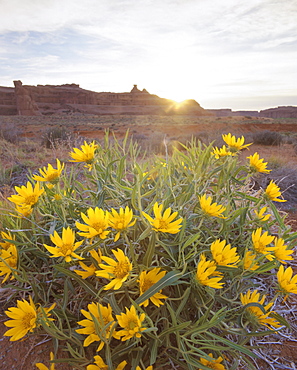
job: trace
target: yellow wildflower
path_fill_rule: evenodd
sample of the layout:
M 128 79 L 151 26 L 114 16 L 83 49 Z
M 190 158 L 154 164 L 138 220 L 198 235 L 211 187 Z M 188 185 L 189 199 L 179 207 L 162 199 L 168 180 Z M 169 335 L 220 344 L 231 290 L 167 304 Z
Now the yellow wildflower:
M 146 369 L 144 370 L 153 370 L 153 366 L 150 366 L 146 367 Z M 141 370 L 141 367 L 140 366 L 136 366 L 136 370 Z
M 40 187 L 39 183 L 35 183 L 34 189 L 32 185 L 28 180 L 26 187 L 25 185 L 21 186 L 22 187 L 15 186 L 15 189 L 18 194 L 15 194 L 8 198 L 11 202 L 16 204 L 18 206 L 25 207 L 23 206 L 28 206 L 32 207 L 33 206 L 37 203 L 39 198 L 44 191 L 44 189 Z
M 88 266 L 79 260 L 79 264 L 84 271 L 78 270 L 73 270 L 84 279 L 85 279 L 91 276 L 95 276 L 98 269 L 99 268 L 92 263 L 90 266 Z M 95 250 L 91 250 L 90 252 L 91 256 L 95 259 L 98 265 L 101 263 L 101 257 L 102 255 L 100 250 L 99 249 L 97 253 Z
M 230 244 L 226 244 L 226 240 L 219 241 L 221 239 L 217 239 L 211 244 L 210 249 L 214 260 L 217 265 L 221 266 L 236 267 L 236 265 L 239 261 L 239 257 L 237 253 L 237 249 L 235 247 L 231 248 Z
M 224 144 L 223 147 L 219 148 L 217 147 L 213 148 L 213 152 L 210 153 L 215 156 L 216 159 L 218 159 L 222 157 L 229 156 L 234 156 L 235 154 L 228 150 Z
M 260 253 L 264 255 L 269 261 L 273 261 L 274 257 L 271 253 L 274 249 L 274 247 L 266 247 L 273 241 L 275 237 L 270 235 L 269 236 L 267 231 L 262 234 L 264 235 L 261 235 L 262 231 L 262 228 L 258 228 L 257 230 L 252 233 L 252 238 L 254 250 L 258 253 Z
M 201 364 L 202 364 L 210 368 L 210 369 L 219 370 L 226 370 L 226 369 L 222 363 L 223 359 L 221 356 L 215 359 L 212 353 L 210 353 L 207 355 L 213 359 L 214 360 L 209 360 L 201 357 L 200 360 Z M 202 370 L 200 367 L 198 370 Z
M 110 226 L 114 229 L 118 231 L 116 235 L 115 236 L 114 241 L 116 241 L 119 239 L 121 232 L 125 231 L 127 228 L 131 227 L 135 224 L 136 220 L 136 219 L 132 220 L 133 216 L 133 214 L 132 209 L 131 211 L 127 205 L 124 210 L 121 206 L 119 212 L 118 212 L 112 208 L 110 213 L 109 216 L 109 220 Z
M 162 278 L 166 275 L 166 271 L 160 271 L 160 268 L 153 268 L 152 270 L 148 271 L 142 271 L 139 277 L 140 295 L 141 295 Z M 160 293 L 163 291 L 161 289 L 160 291 L 156 293 L 148 299 L 141 303 L 140 306 L 143 305 L 145 306 L 143 307 L 147 307 L 149 303 L 149 299 L 152 303 L 158 307 L 164 304 L 161 300 L 166 298 L 168 297 Z
M 254 211 L 256 215 L 259 220 L 260 221 L 262 222 L 266 222 L 271 216 L 271 214 L 267 214 L 265 215 L 266 210 L 267 212 L 267 207 L 262 207 L 259 211 L 259 212 L 256 210 Z
M 11 244 L 6 251 L 6 249 L 0 249 L 0 276 L 6 275 L 3 280 L 2 283 L 4 283 L 9 277 L 12 274 L 13 270 L 17 269 L 18 258 L 18 254 L 17 247 L 13 244 Z M 14 278 L 13 274 L 10 278 L 12 281 Z
M 222 135 L 222 137 L 225 142 L 228 146 L 230 151 L 234 153 L 234 152 L 238 152 L 238 151 L 248 147 L 249 146 L 253 144 L 249 143 L 251 144 L 245 144 L 244 146 L 245 139 L 243 136 L 240 138 L 236 139 L 236 137 L 230 133 L 228 134 Z
M 145 313 L 140 314 L 140 316 L 137 315 L 136 310 L 134 306 L 131 306 L 130 311 L 126 306 L 126 313 L 121 313 L 120 315 L 116 315 L 116 317 L 118 321 L 118 323 L 123 329 L 117 332 L 116 334 L 117 338 L 123 340 L 121 341 L 125 341 L 133 337 L 140 338 L 142 334 L 141 333 L 147 328 L 142 327 L 142 322 L 144 321 L 145 317 Z
M 196 278 L 199 284 L 206 286 L 212 287 L 213 288 L 220 289 L 222 288 L 224 283 L 218 281 L 222 280 L 222 276 L 214 277 L 210 277 L 212 276 L 221 274 L 216 271 L 216 265 L 214 261 L 206 261 L 206 258 L 204 254 L 201 254 L 199 263 L 198 263 L 197 267 Z
M 69 153 L 72 158 L 69 162 L 76 162 L 81 163 L 79 162 L 84 162 L 86 163 L 85 167 L 89 168 L 91 171 L 93 162 L 94 162 L 95 152 L 98 147 L 98 145 L 96 145 L 94 141 L 89 144 L 88 144 L 85 140 L 83 145 L 81 145 L 81 150 L 77 148 L 73 148 L 73 152 Z
M 82 309 L 81 312 L 85 317 L 86 319 L 76 322 L 85 328 L 76 329 L 76 333 L 88 335 L 84 341 L 83 345 L 86 347 L 87 346 L 94 342 L 100 342 L 97 351 L 100 351 L 104 346 L 104 340 L 101 339 L 101 337 L 108 339 L 110 338 L 112 330 L 115 326 L 115 322 L 112 313 L 112 309 L 109 303 L 107 307 L 106 307 L 98 303 L 91 302 L 93 303 L 88 304 L 88 311 Z M 97 330 L 98 326 L 100 329 L 100 337 Z
M 40 325 L 37 318 L 41 318 L 44 316 L 42 311 L 36 308 L 30 295 L 29 302 L 23 299 L 23 301 L 17 300 L 17 307 L 11 307 L 4 313 L 13 320 L 4 321 L 4 325 L 11 328 L 3 334 L 6 336 L 11 336 L 10 341 L 16 341 L 20 339 L 25 336 L 29 332 L 33 332 L 33 329 Z M 43 308 L 47 319 L 50 315 L 49 312 L 55 307 L 55 303 L 49 308 Z
M 182 217 L 175 221 L 172 221 L 177 217 L 178 213 L 179 212 L 175 212 L 171 213 L 171 207 L 167 208 L 162 215 L 163 205 L 163 204 L 158 205 L 157 201 L 153 207 L 153 209 L 155 217 L 154 219 L 150 216 L 144 212 L 142 212 L 143 216 L 147 219 L 152 226 L 154 231 L 158 231 L 166 233 L 175 234 L 179 232 L 181 227 L 183 226 L 181 224 L 183 220 Z
M 204 213 L 205 214 L 212 217 L 217 217 L 225 219 L 226 217 L 225 218 L 222 214 L 226 209 L 226 207 L 219 205 L 216 203 L 212 203 L 212 198 L 211 196 L 207 197 L 205 193 L 204 195 L 199 197 L 200 205 L 201 208 Z
M 77 234 L 87 238 L 92 238 L 98 235 L 102 239 L 106 239 L 107 235 L 111 232 L 106 230 L 109 226 L 109 212 L 105 212 L 105 211 L 96 207 L 95 209 L 89 208 L 87 211 L 87 215 L 81 212 L 81 216 L 86 225 L 78 222 L 76 222 L 76 226 L 78 229 L 84 231 Z
M 268 304 L 264 306 L 264 302 L 266 297 L 264 294 L 261 299 L 260 295 L 257 290 L 253 291 L 253 292 L 249 290 L 246 294 L 240 294 L 240 298 L 242 305 L 246 305 L 250 303 L 257 303 L 263 306 L 265 313 L 257 306 L 252 306 L 247 307 L 247 310 L 252 316 L 258 324 L 263 325 L 269 328 L 269 329 L 273 328 L 277 328 L 281 327 L 280 323 L 278 321 L 271 317 L 269 317 L 270 315 L 273 311 L 269 311 L 269 310 L 273 304 L 273 301 Z
M 271 180 L 265 191 L 265 194 L 268 199 L 269 200 L 279 202 L 286 202 L 286 200 L 277 198 L 282 195 L 280 191 L 280 188 Z
M 58 202 L 62 200 L 62 195 L 56 193 L 56 194 L 53 195 L 53 200 Z
M 55 364 L 53 363 L 52 362 L 49 368 L 43 364 L 41 363 L 36 363 L 35 366 L 40 370 L 55 370 Z M 54 360 L 54 356 L 53 352 L 50 352 L 50 361 L 53 361 Z
M 293 271 L 291 267 L 289 267 L 285 270 L 283 265 L 281 265 L 278 272 L 277 273 L 277 277 L 279 285 L 280 288 L 283 293 L 287 295 L 291 293 L 297 294 L 297 274 L 293 276 Z
M 107 264 L 99 264 L 99 267 L 103 269 L 95 272 L 98 277 L 106 278 L 112 281 L 104 287 L 104 290 L 112 289 L 117 290 L 121 288 L 122 284 L 126 281 L 129 276 L 132 269 L 132 265 L 127 257 L 121 249 L 112 250 L 112 252 L 118 261 L 106 256 L 102 256 L 101 259 Z
M 26 218 L 31 215 L 31 214 L 33 210 L 33 208 L 29 205 L 16 205 L 16 210 L 20 215 L 21 218 Z
M 50 164 L 48 164 L 48 167 L 43 167 L 43 169 L 39 169 L 40 175 L 33 175 L 33 179 L 36 181 L 47 182 L 56 183 L 60 176 L 64 168 L 64 163 L 62 166 L 59 160 L 60 159 L 56 159 L 57 167 L 57 169 L 53 168 L 54 167 Z
M 260 266 L 256 261 L 256 254 L 252 253 L 251 251 L 247 251 L 243 259 L 243 265 L 245 270 L 248 270 L 253 271 L 259 268 Z
M 262 162 L 265 160 L 259 158 L 259 155 L 256 151 L 254 154 L 247 157 L 246 158 L 250 160 L 250 161 L 249 165 L 252 172 L 267 173 L 269 173 L 271 170 L 266 169 L 268 163 L 266 162 Z
M 14 243 L 10 243 L 9 241 L 15 241 L 15 235 L 13 235 L 8 231 L 7 233 L 3 231 L 1 233 L 0 231 L 1 236 L 4 241 L 2 242 L 0 242 L 0 248 L 7 250 L 10 246 L 15 245 Z
M 286 261 L 294 260 L 295 259 L 291 256 L 289 255 L 293 254 L 294 251 L 289 249 L 288 250 L 286 245 L 284 245 L 284 239 L 280 238 L 275 238 L 275 248 L 273 251 L 274 255 L 278 261 L 282 263 L 282 264 L 286 264 L 287 263 Z
M 95 357 L 94 355 L 94 360 L 95 364 L 88 365 L 86 369 L 87 370 L 108 370 L 108 367 L 103 360 L 100 355 L 96 355 Z M 114 369 L 117 370 L 123 370 L 125 367 L 127 363 L 128 362 L 124 360 Z
M 54 234 L 49 236 L 51 240 L 57 247 L 52 247 L 45 244 L 44 243 L 44 247 L 52 254 L 51 258 L 58 257 L 63 257 L 66 262 L 71 262 L 72 258 L 76 258 L 82 260 L 83 258 L 78 255 L 74 252 L 84 241 L 75 242 L 75 233 L 69 226 L 67 229 L 63 228 L 62 233 L 62 239 L 55 230 Z
M 20 339 L 26 335 L 29 331 L 32 332 L 36 327 L 37 315 L 37 311 L 35 306 L 30 296 L 30 302 L 25 300 L 21 301 L 17 300 L 17 307 L 11 307 L 7 309 L 9 310 L 4 313 L 13 320 L 6 321 L 4 324 L 8 327 L 12 327 L 13 328 L 5 332 L 3 336 L 11 336 L 10 341 L 16 341 Z

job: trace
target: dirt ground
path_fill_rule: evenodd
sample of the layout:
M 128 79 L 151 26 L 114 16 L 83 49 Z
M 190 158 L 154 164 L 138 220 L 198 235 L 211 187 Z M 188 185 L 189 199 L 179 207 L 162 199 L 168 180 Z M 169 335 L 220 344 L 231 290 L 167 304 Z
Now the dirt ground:
M 89 139 L 102 139 L 106 129 L 113 131 L 118 138 L 123 137 L 128 129 L 134 137 L 149 141 L 158 138 L 167 137 L 172 140 L 178 140 L 193 135 L 199 137 L 199 135 L 212 137 L 224 133 L 240 134 L 248 135 L 258 131 L 270 130 L 280 132 L 290 137 L 297 135 L 297 120 L 285 120 L 259 119 L 252 117 L 225 117 L 221 118 L 211 117 L 180 117 L 168 116 L 164 117 L 152 116 L 96 116 L 84 115 L 75 116 L 23 117 L 8 117 L 0 116 L 0 128 L 4 127 L 12 129 L 23 138 L 31 138 L 39 140 L 48 129 L 55 127 L 62 127 L 70 133 L 74 133 Z M 33 365 L 37 362 L 41 362 L 48 366 L 49 352 L 53 350 L 51 339 L 46 335 L 33 336 L 18 342 L 10 342 L 8 338 L 2 336 L 7 329 L 3 323 L 8 318 L 3 314 L 4 296 L 4 289 L 0 289 L 0 370 L 25 370 L 38 369 Z M 283 363 L 281 359 L 286 359 L 284 367 L 270 367 L 268 363 L 262 360 L 258 360 L 258 369 L 262 370 L 275 369 L 297 369 L 297 337 L 296 341 L 288 340 L 281 343 L 276 341 L 272 344 L 267 343 L 270 353 L 274 352 L 279 359 L 279 364 Z M 247 155 L 253 154 L 257 150 L 265 160 L 273 155 L 285 164 L 297 165 L 297 157 L 293 145 L 285 144 L 279 147 L 273 147 L 273 153 L 270 147 L 252 146 Z M 297 230 L 297 213 L 290 213 L 286 222 L 291 225 L 293 230 Z M 57 364 L 55 370 L 71 370 L 71 367 L 66 364 Z M 59 353 L 60 358 L 68 356 L 64 353 Z M 292 306 L 297 310 L 297 304 Z
M 238 116 L 230 117 L 206 117 L 184 116 L 139 116 L 117 115 L 100 116 L 88 115 L 74 115 L 54 116 L 38 116 L 34 117 L 18 116 L 0 116 L 0 127 L 5 126 L 18 131 L 21 136 L 26 137 L 39 138 L 48 130 L 54 127 L 60 127 L 65 129 L 72 133 L 77 133 L 84 137 L 96 139 L 97 138 L 102 138 L 106 129 L 115 132 L 118 137 L 122 137 L 128 129 L 132 134 L 150 137 L 160 134 L 178 138 L 187 135 L 195 135 L 203 133 L 226 133 L 230 132 L 234 134 L 243 133 L 252 133 L 258 131 L 268 130 L 286 133 L 297 133 L 297 119 L 281 119 L 275 120 L 267 118 L 247 117 Z

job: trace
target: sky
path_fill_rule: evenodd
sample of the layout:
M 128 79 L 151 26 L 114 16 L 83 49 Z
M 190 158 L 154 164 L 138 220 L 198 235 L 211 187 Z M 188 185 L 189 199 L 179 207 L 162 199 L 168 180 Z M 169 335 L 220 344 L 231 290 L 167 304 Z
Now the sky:
M 24 85 L 77 83 L 82 88 L 94 91 L 129 92 L 136 83 L 139 88 L 161 97 L 181 101 L 194 98 L 204 109 L 230 108 L 234 110 L 257 110 L 286 105 L 297 105 L 297 0 L 9 0 L 0 0 L 0 86 L 13 86 L 13 80 L 21 80 Z

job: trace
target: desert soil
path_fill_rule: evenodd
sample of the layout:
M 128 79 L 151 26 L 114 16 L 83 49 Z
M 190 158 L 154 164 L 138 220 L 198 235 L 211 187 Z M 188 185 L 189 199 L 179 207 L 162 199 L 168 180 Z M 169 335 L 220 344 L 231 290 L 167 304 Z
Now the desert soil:
M 137 116 L 115 115 L 98 116 L 90 115 L 74 115 L 30 117 L 20 116 L 0 116 L 0 125 L 4 125 L 18 129 L 21 136 L 26 137 L 40 138 L 47 130 L 53 127 L 62 127 L 71 132 L 77 133 L 88 138 L 101 138 L 104 134 L 104 130 L 108 129 L 115 132 L 119 138 L 124 135 L 128 129 L 135 135 L 142 135 L 150 137 L 157 134 L 162 134 L 177 138 L 187 135 L 195 135 L 203 133 L 252 133 L 256 131 L 270 130 L 285 133 L 297 133 L 297 119 L 281 119 L 275 120 L 267 118 L 247 117 L 206 117 L 184 116 Z
M 164 117 L 154 116 L 106 116 L 75 115 L 71 116 L 23 117 L 10 117 L 0 116 L 0 127 L 9 127 L 14 130 L 23 138 L 30 138 L 38 140 L 50 129 L 54 127 L 64 128 L 70 133 L 74 133 L 89 139 L 102 139 L 107 128 L 119 138 L 122 138 L 128 129 L 134 137 L 150 141 L 157 137 L 166 137 L 172 140 L 179 140 L 192 135 L 212 138 L 223 133 L 242 134 L 247 136 L 256 132 L 268 130 L 280 132 L 290 137 L 297 135 L 297 120 L 292 119 L 282 120 L 274 120 L 266 118 L 242 117 L 225 117 L 221 118 L 209 117 L 168 116 Z M 8 319 L 4 314 L 3 307 L 8 308 L 5 304 L 5 292 L 0 287 L 0 370 L 25 370 L 38 369 L 33 365 L 37 362 L 42 362 L 48 366 L 49 352 L 53 350 L 51 339 L 44 335 L 29 337 L 17 342 L 11 342 L 3 334 L 7 329 L 2 323 Z M 269 349 L 275 352 L 279 361 L 279 366 L 275 362 L 275 369 L 297 369 L 297 337 L 294 341 L 290 340 L 277 344 L 269 345 Z M 297 158 L 292 145 L 273 147 L 273 154 L 287 163 L 297 164 Z M 252 146 L 248 156 L 257 150 L 264 158 L 271 155 L 271 147 Z M 297 230 L 297 214 L 290 214 L 287 220 L 294 230 Z M 266 362 L 259 360 L 258 369 L 264 370 L 273 369 Z M 56 370 L 71 370 L 70 366 L 66 364 L 57 364 Z M 67 357 L 66 353 L 59 353 L 59 358 Z M 282 367 L 283 362 L 287 363 Z

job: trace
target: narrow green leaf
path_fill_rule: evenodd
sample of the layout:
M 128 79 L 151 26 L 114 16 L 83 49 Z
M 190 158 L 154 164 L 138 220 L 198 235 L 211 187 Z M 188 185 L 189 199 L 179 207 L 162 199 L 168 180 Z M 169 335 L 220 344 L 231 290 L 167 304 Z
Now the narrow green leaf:
M 274 203 L 270 202 L 270 206 L 272 210 L 275 217 L 279 224 L 282 229 L 286 229 L 286 227 L 283 220 L 280 215 L 279 212 L 276 207 Z
M 230 347 L 236 350 L 249 356 L 254 358 L 258 358 L 258 356 L 248 349 L 247 348 L 232 342 L 233 341 L 228 340 L 210 332 L 207 332 L 208 335 L 218 340 L 218 341 L 223 343 L 229 347 Z
M 286 241 L 284 242 L 287 242 L 297 239 L 297 232 L 290 234 L 288 238 L 287 236 L 284 240 Z
M 191 237 L 187 239 L 187 240 L 182 247 L 183 250 L 187 247 L 193 243 L 200 237 L 200 233 L 198 233 L 191 236 Z
M 151 266 L 152 260 L 155 253 L 156 240 L 156 236 L 155 232 L 153 232 L 150 237 L 149 244 L 148 242 L 147 250 L 143 259 L 143 264 L 148 267 Z
M 182 300 L 180 304 L 175 313 L 176 315 L 176 317 L 178 317 L 187 303 L 188 301 L 189 296 L 191 291 L 191 289 L 189 286 L 184 293 L 182 299 Z
M 54 268 L 65 275 L 70 277 L 77 281 L 82 287 L 92 295 L 96 297 L 97 297 L 97 292 L 94 291 L 92 285 L 88 283 L 84 280 L 78 275 L 77 274 L 70 271 L 61 266 L 57 265 L 55 265 Z
M 244 307 L 244 309 L 246 309 L 250 307 L 257 307 L 264 313 L 262 314 L 266 314 L 266 311 L 264 307 L 260 304 L 256 302 L 251 302 L 247 304 Z
M 146 238 L 151 234 L 152 230 L 151 226 L 148 226 L 141 234 L 138 238 L 138 241 L 140 241 Z
M 142 303 L 167 286 L 174 284 L 172 283 L 177 283 L 180 278 L 181 278 L 183 273 L 179 271 L 171 271 L 168 273 L 156 283 L 150 287 L 147 291 L 135 300 L 136 304 L 140 305 Z
M 183 323 L 182 323 L 171 327 L 163 331 L 162 332 L 159 336 L 159 338 L 163 338 L 162 337 L 172 333 L 178 334 L 177 333 L 180 331 L 184 329 L 189 326 L 192 322 L 193 321 L 188 321 Z

